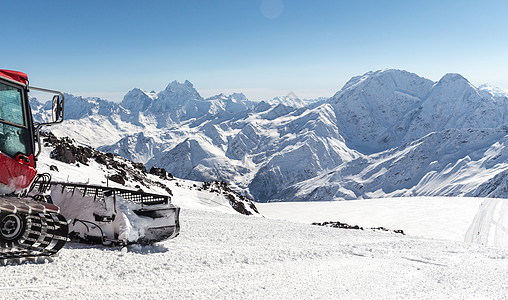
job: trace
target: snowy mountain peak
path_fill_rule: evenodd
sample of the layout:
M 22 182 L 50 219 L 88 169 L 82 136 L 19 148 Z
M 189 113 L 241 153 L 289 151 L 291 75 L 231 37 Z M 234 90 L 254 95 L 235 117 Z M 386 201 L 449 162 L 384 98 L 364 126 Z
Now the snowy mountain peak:
M 497 87 L 492 86 L 487 84 L 482 84 L 477 88 L 480 90 L 488 93 L 494 97 L 504 97 L 508 98 L 508 89 L 504 89 Z
M 173 80 L 162 92 L 158 93 L 157 97 L 147 110 L 157 117 L 159 127 L 165 127 L 174 122 L 178 122 L 181 120 L 203 115 L 208 109 L 207 105 L 202 103 L 203 99 L 198 92 L 189 81 L 185 81 L 183 84 Z M 168 113 L 170 114 L 168 119 Z
M 464 84 L 471 85 L 468 80 L 461 75 L 456 73 L 446 73 L 436 84 L 436 85 L 443 84 L 449 85 L 452 84 Z
M 167 85 L 165 89 L 158 94 L 158 98 L 171 99 L 181 98 L 186 97 L 190 99 L 202 99 L 198 92 L 194 87 L 194 86 L 191 82 L 187 80 L 183 83 L 181 83 L 175 80 Z
M 193 88 L 193 84 L 188 80 L 186 80 L 182 83 L 176 80 L 172 80 L 174 81 L 170 82 L 166 88 L 166 89 L 174 87 L 184 86 L 191 87 Z
M 300 99 L 297 95 L 292 92 L 291 91 L 288 95 L 281 97 L 279 96 L 272 99 L 267 102 L 272 105 L 277 105 L 282 104 L 285 106 L 289 106 L 294 108 L 298 108 L 305 107 L 306 103 Z
M 124 98 L 128 95 L 134 95 L 145 94 L 144 91 L 139 88 L 133 88 L 132 90 L 127 93 L 124 97 Z
M 235 99 L 241 101 L 248 101 L 248 98 L 242 93 L 235 93 L 231 94 L 231 96 L 234 100 Z
M 120 106 L 116 103 L 105 100 L 95 97 L 90 97 L 84 98 L 80 96 L 75 96 L 71 94 L 64 93 L 65 95 L 65 119 L 79 119 L 84 117 L 93 115 L 110 116 L 118 113 L 122 110 Z M 51 105 L 50 100 L 44 104 L 44 109 L 50 109 Z
M 35 97 L 29 97 L 29 101 L 30 107 L 37 107 L 35 108 L 42 106 L 43 104 Z
M 220 93 L 220 94 L 207 98 L 204 100 L 210 101 L 217 100 L 237 102 L 245 102 L 249 101 L 246 96 L 242 93 L 234 93 L 230 95 L 225 95 L 224 93 Z
M 355 88 L 362 88 L 366 86 L 377 86 L 382 85 L 385 83 L 391 83 L 392 86 L 403 86 L 407 85 L 407 83 L 412 81 L 417 82 L 426 81 L 427 83 L 432 81 L 421 77 L 413 73 L 407 71 L 395 69 L 384 69 L 382 70 L 372 71 L 368 72 L 363 75 L 354 77 L 349 80 L 344 86 L 335 96 L 343 92 L 348 89 Z
M 207 98 L 204 100 L 211 100 L 226 99 L 229 97 L 223 93 L 221 93 Z
M 120 103 L 123 107 L 132 111 L 143 111 L 147 109 L 151 103 L 153 99 L 149 94 L 138 88 L 134 88 L 125 95 L 121 103 Z
M 182 83 L 176 80 L 171 81 L 166 87 L 166 90 L 171 90 L 175 91 L 184 90 L 194 90 L 194 85 L 188 80 L 186 80 Z
M 262 102 L 258 102 L 254 108 L 254 111 L 258 113 L 266 111 L 272 108 L 272 106 L 268 103 L 264 101 L 260 101 Z

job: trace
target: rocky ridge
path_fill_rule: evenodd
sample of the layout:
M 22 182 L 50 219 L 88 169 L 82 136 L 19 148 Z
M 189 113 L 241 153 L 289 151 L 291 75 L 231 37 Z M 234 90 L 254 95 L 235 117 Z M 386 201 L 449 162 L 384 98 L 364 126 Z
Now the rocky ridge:
M 50 157 L 52 159 L 70 165 L 81 166 L 90 166 L 93 161 L 107 170 L 106 178 L 111 181 L 123 186 L 128 182 L 137 190 L 148 191 L 155 186 L 165 191 L 168 195 L 173 196 L 173 192 L 169 186 L 167 181 L 176 181 L 175 184 L 179 186 L 188 186 L 189 189 L 195 189 L 199 191 L 206 191 L 217 196 L 221 196 L 226 198 L 233 209 L 242 214 L 248 215 L 259 214 L 253 202 L 246 197 L 230 189 L 225 182 L 209 182 L 195 183 L 190 186 L 187 184 L 181 183 L 163 168 L 152 167 L 148 172 L 143 164 L 134 162 L 114 154 L 102 152 L 88 146 L 77 145 L 75 141 L 67 137 L 62 138 L 58 138 L 50 132 L 42 132 L 41 135 L 44 143 L 44 147 L 51 148 Z M 50 166 L 51 173 L 56 172 L 66 172 L 66 170 L 53 165 Z M 96 176 L 104 172 L 100 168 L 96 168 Z M 149 178 L 148 174 L 157 176 Z

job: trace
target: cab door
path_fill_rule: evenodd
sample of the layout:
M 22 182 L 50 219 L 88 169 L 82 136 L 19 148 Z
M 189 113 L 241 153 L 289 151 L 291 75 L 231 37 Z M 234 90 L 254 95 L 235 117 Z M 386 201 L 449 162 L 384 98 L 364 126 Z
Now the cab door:
M 34 143 L 32 130 L 33 126 L 31 122 L 28 103 L 24 87 L 17 85 L 5 80 L 0 79 L 0 183 L 6 185 L 8 190 L 14 189 L 15 190 L 26 188 L 31 182 L 36 174 L 34 156 Z

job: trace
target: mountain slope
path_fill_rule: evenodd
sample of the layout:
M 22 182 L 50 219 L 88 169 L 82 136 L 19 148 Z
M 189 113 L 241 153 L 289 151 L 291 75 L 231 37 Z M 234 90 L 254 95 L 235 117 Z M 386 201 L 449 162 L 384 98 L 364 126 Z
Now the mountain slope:
M 257 210 L 252 201 L 229 188 L 226 183 L 217 181 L 201 182 L 184 180 L 174 177 L 164 169 L 153 168 L 148 171 L 142 163 L 136 163 L 119 156 L 102 152 L 86 146 L 79 145 L 69 138 L 57 138 L 53 134 L 43 132 L 42 137 L 44 145 L 38 160 L 38 172 L 43 173 L 49 173 L 54 181 L 83 183 L 131 189 L 171 196 L 172 202 L 183 208 L 202 209 L 221 211 L 227 213 L 239 212 L 246 215 L 258 214 Z
M 486 180 L 508 169 L 508 152 L 506 148 L 508 140 L 508 127 L 498 129 L 452 129 L 430 134 L 414 142 L 376 154 L 359 158 L 343 164 L 329 172 L 297 184 L 288 188 L 288 199 L 295 201 L 307 201 L 341 199 L 375 198 L 390 196 L 428 196 L 432 195 L 451 196 L 460 196 L 467 195 Z
M 474 192 L 480 185 L 500 181 L 492 179 L 506 168 L 500 160 L 478 167 L 503 145 L 506 133 L 503 126 L 508 120 L 508 98 L 475 87 L 459 74 L 446 74 L 438 83 L 401 70 L 380 70 L 352 78 L 345 86 L 332 97 L 304 106 L 293 97 L 258 103 L 250 102 L 243 94 L 219 95 L 204 100 L 190 82 L 172 82 L 163 91 L 147 93 L 140 89 L 132 89 L 119 105 L 110 105 L 99 99 L 82 99 L 70 96 L 69 107 L 70 116 L 64 126 L 54 127 L 51 131 L 60 136 L 69 135 L 79 142 L 144 163 L 149 167 L 158 166 L 184 178 L 196 180 L 222 180 L 228 182 L 234 189 L 259 201 L 330 200 L 381 197 L 388 195 L 462 195 Z M 41 110 L 36 110 L 33 115 L 42 116 Z

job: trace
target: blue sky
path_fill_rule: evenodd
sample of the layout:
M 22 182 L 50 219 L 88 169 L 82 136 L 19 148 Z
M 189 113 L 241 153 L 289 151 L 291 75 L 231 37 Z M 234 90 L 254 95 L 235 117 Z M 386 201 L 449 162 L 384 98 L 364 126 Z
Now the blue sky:
M 243 92 L 253 101 L 285 95 L 292 91 L 302 98 L 331 96 L 344 85 L 349 78 L 373 70 L 388 68 L 404 69 L 436 81 L 446 73 L 460 73 L 474 84 L 488 83 L 503 88 L 508 88 L 508 1 L 351 1 L 247 0 L 225 1 L 49 1 L 8 1 L 2 4 L 1 24 L 4 29 L 4 39 L 0 48 L 1 68 L 20 70 L 29 74 L 31 84 L 87 96 L 94 95 L 117 101 L 130 89 L 137 87 L 147 90 L 161 91 L 172 80 L 190 80 L 204 97 L 219 93 Z

